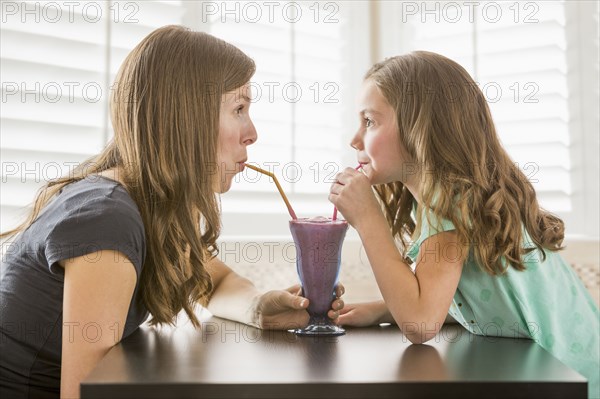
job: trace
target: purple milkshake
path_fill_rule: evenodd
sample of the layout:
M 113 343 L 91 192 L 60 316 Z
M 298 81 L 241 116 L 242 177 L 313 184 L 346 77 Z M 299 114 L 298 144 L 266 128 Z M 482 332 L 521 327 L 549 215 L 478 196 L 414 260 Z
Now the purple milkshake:
M 333 220 L 329 218 L 316 217 L 311 219 L 303 218 L 290 221 L 290 228 L 296 248 L 297 258 L 297 270 L 302 284 L 303 296 L 309 299 L 308 312 L 310 316 L 309 326 L 295 330 L 296 334 L 303 335 L 339 335 L 344 334 L 344 329 L 336 325 L 328 318 L 327 314 L 335 297 L 335 287 L 337 283 L 340 266 L 342 245 L 349 224 L 344 220 Z

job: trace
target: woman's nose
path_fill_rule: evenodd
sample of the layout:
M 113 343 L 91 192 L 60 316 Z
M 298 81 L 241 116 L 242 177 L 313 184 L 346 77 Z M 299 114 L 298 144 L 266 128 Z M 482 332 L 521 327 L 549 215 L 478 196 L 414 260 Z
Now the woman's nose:
M 255 143 L 257 139 L 257 132 L 253 123 L 251 121 L 250 124 L 246 130 L 243 139 L 243 143 L 248 146 Z

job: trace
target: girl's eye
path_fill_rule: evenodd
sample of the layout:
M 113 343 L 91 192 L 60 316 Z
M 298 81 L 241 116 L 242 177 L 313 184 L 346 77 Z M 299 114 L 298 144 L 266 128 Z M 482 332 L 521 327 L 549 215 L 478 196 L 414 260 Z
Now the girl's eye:
M 370 118 L 366 117 L 365 116 L 364 121 L 365 125 L 367 128 L 372 126 L 373 122 Z
M 244 106 L 245 105 L 240 105 L 240 106 L 236 108 L 236 114 L 239 114 L 237 115 L 241 114 L 242 110 L 243 112 Z

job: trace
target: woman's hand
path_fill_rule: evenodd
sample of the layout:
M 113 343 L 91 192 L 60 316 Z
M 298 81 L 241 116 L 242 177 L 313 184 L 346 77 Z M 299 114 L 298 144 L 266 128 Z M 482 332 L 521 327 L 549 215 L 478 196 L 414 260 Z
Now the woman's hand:
M 387 307 L 383 301 L 379 301 L 373 302 L 351 304 L 346 305 L 339 313 L 339 317 L 337 323 L 341 325 L 359 327 L 364 327 L 386 322 L 394 323 L 393 319 L 387 308 Z
M 258 328 L 284 330 L 299 328 L 306 326 L 309 320 L 309 315 L 307 311 L 309 300 L 301 296 L 301 289 L 300 285 L 296 285 L 284 290 L 277 290 L 269 291 L 256 297 L 254 305 L 252 306 L 254 316 L 251 324 Z M 336 299 L 332 302 L 332 306 L 328 313 L 329 317 L 336 322 L 339 315 L 338 311 L 344 307 L 344 302 L 339 298 L 344 294 L 344 289 L 343 285 L 339 284 L 336 288 Z
M 336 176 L 336 181 L 331 185 L 330 190 L 329 201 L 333 203 L 349 223 L 358 230 L 358 226 L 364 221 L 369 221 L 376 215 L 383 216 L 380 207 L 374 194 L 367 176 L 362 173 L 351 168 L 346 168 Z

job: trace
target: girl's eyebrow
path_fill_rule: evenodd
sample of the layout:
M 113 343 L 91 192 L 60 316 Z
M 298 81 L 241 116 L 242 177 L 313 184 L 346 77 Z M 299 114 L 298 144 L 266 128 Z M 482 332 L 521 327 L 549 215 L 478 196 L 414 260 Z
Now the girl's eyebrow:
M 360 111 L 360 114 L 363 115 L 366 113 L 372 114 L 375 115 L 381 115 L 381 113 L 372 109 L 368 108 Z

